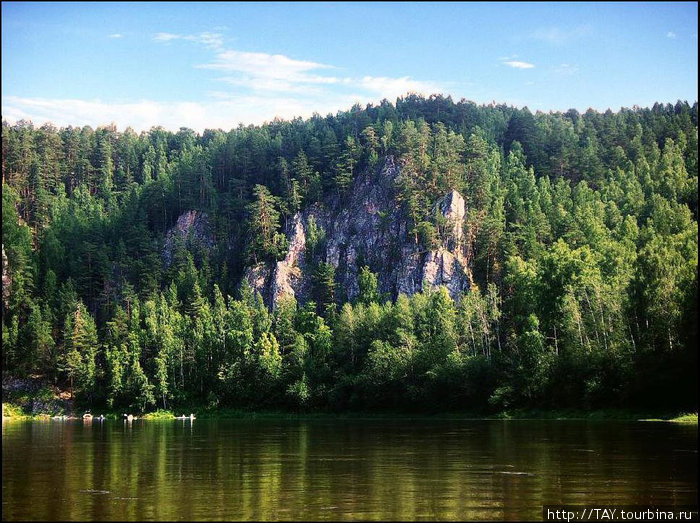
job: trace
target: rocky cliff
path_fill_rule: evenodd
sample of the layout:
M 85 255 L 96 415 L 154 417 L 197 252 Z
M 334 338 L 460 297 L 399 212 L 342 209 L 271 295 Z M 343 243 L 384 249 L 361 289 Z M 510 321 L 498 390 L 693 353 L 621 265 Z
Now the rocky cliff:
M 460 294 L 470 288 L 471 277 L 465 253 L 463 228 L 466 210 L 464 198 L 456 191 L 452 191 L 436 202 L 436 208 L 444 219 L 442 239 L 430 249 L 423 247 L 410 232 L 410 224 L 396 198 L 395 181 L 400 172 L 392 157 L 388 157 L 383 167 L 377 173 L 366 173 L 357 177 L 346 201 L 336 200 L 324 206 L 316 204 L 296 214 L 290 222 L 285 232 L 289 241 L 289 247 L 284 259 L 275 263 L 259 264 L 248 268 L 244 275 L 245 280 L 262 295 L 265 302 L 272 307 L 282 295 L 292 295 L 301 303 L 310 299 L 312 268 L 321 261 L 331 264 L 335 269 L 337 296 L 340 301 L 351 300 L 359 294 L 358 273 L 365 264 L 378 275 L 379 291 L 395 298 L 401 293 L 409 295 L 442 285 L 446 286 L 451 296 L 458 299 Z

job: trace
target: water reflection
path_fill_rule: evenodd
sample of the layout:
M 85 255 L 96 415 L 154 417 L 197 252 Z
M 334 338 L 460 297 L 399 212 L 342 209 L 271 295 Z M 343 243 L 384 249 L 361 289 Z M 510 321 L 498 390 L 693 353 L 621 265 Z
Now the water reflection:
M 697 503 L 697 428 L 669 424 L 543 421 L 231 421 L 187 420 L 157 422 L 140 420 L 84 423 L 80 421 L 3 422 L 3 519 L 118 520 L 349 520 L 358 519 L 413 520 L 419 519 L 504 520 L 541 519 L 541 509 L 544 504 L 689 505 Z

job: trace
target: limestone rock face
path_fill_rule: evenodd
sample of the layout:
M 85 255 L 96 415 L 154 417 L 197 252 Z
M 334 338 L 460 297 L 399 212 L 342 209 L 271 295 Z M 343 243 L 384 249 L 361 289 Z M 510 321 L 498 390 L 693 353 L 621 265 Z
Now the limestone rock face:
M 253 289 L 261 294 L 265 298 L 269 297 L 270 275 L 270 270 L 267 264 L 263 262 L 248 267 L 244 273 L 243 280 Z M 269 301 L 266 298 L 266 303 Z
M 279 298 L 284 295 L 291 295 L 296 297 L 298 295 L 304 295 L 304 273 L 303 269 L 305 265 L 304 257 L 306 252 L 306 233 L 304 224 L 301 216 L 298 212 L 293 218 L 288 236 L 289 240 L 289 246 L 288 251 L 284 259 L 276 263 L 272 277 L 270 292 L 270 297 L 272 304 L 276 303 Z
M 453 298 L 457 298 L 461 292 L 469 291 L 469 280 L 460 257 L 443 248 L 438 250 L 428 252 L 424 261 L 422 282 L 424 286 L 434 288 L 442 285 L 446 286 L 449 293 Z
M 300 304 L 311 298 L 311 277 L 315 264 L 322 261 L 333 265 L 338 286 L 336 294 L 340 301 L 351 300 L 359 294 L 358 275 L 362 266 L 366 265 L 378 275 L 379 291 L 395 298 L 401 293 L 412 295 L 425 289 L 445 285 L 453 298 L 458 299 L 461 293 L 469 290 L 470 274 L 465 254 L 463 229 L 466 210 L 464 198 L 456 191 L 452 191 L 435 203 L 445 220 L 442 244 L 437 249 L 426 251 L 409 232 L 409 222 L 396 199 L 395 180 L 401 171 L 389 156 L 379 173 L 366 173 L 357 177 L 345 201 L 335 200 L 322 205 L 316 204 L 296 214 L 290 222 L 285 232 L 289 241 L 289 248 L 283 261 L 250 267 L 245 271 L 244 279 L 263 296 L 264 301 L 271 307 L 284 295 L 294 296 Z M 309 252 L 309 230 L 312 222 L 323 238 L 313 247 L 313 252 Z
M 458 251 L 462 244 L 463 238 L 463 228 L 466 211 L 466 206 L 465 201 L 459 192 L 453 190 L 442 199 L 438 203 L 439 208 L 447 223 L 448 238 L 447 243 L 447 248 Z
M 171 264 L 175 248 L 177 242 L 181 241 L 191 247 L 195 246 L 209 250 L 213 249 L 216 241 L 207 214 L 196 210 L 188 210 L 179 216 L 176 224 L 167 232 L 163 252 L 163 256 L 166 268 Z

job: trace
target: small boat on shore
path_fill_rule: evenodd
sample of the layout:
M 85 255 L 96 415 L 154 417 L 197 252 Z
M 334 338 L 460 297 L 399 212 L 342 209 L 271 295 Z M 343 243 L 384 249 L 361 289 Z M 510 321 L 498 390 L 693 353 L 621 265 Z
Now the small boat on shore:
M 92 421 L 93 417 L 94 416 L 90 413 L 85 413 L 83 416 L 83 420 L 86 421 Z

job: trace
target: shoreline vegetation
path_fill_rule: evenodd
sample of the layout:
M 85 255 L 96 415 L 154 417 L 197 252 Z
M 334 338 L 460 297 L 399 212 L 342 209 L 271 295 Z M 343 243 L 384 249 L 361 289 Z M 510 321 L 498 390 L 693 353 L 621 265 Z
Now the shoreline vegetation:
M 550 408 L 533 408 L 444 410 L 356 409 L 339 410 L 325 409 L 243 408 L 201 405 L 194 403 L 183 404 L 171 409 L 133 412 L 128 409 L 88 409 L 71 397 L 69 392 L 35 378 L 27 380 L 20 380 L 9 378 L 3 382 L 2 413 L 3 419 L 49 421 L 82 420 L 85 413 L 93 414 L 89 421 L 99 422 L 99 416 L 111 421 L 123 419 L 128 411 L 137 420 L 150 421 L 189 420 L 192 413 L 196 419 L 209 420 L 215 419 L 256 420 L 381 420 L 390 421 L 413 420 L 425 421 L 476 420 L 566 420 L 667 422 L 694 425 L 698 425 L 698 413 L 680 408 Z M 6 385 L 13 382 L 22 384 L 18 389 Z
M 458 412 L 353 411 L 336 412 L 328 411 L 310 411 L 306 412 L 277 410 L 251 410 L 224 408 L 203 408 L 194 407 L 175 411 L 165 410 L 137 414 L 135 419 L 149 421 L 177 420 L 183 414 L 189 421 L 189 413 L 195 413 L 195 419 L 276 420 L 396 420 L 446 421 L 455 420 L 565 420 L 667 422 L 698 425 L 698 412 L 687 413 L 625 409 L 596 409 L 588 411 L 577 409 L 515 409 L 492 413 Z M 77 420 L 82 419 L 83 412 L 53 413 L 48 412 L 28 413 L 18 404 L 2 402 L 2 419 L 29 420 Z M 122 418 L 122 413 L 102 412 L 93 416 L 105 415 L 105 420 L 118 420 Z

